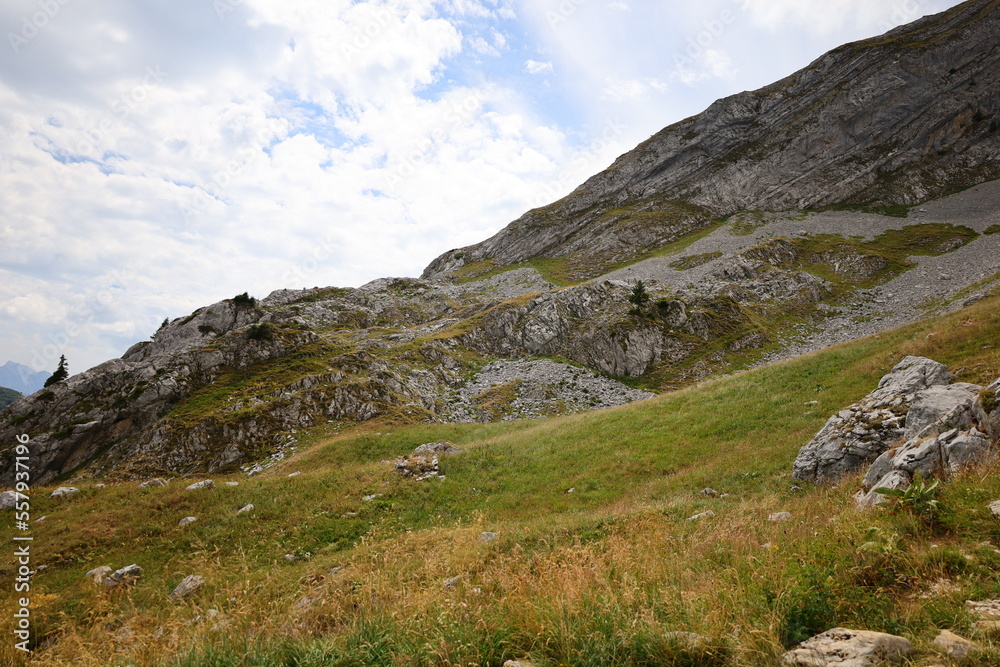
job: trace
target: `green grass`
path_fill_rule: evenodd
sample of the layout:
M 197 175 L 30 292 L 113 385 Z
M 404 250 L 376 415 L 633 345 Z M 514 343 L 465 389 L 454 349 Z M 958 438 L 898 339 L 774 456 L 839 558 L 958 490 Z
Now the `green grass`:
M 985 235 L 992 235 L 1000 233 L 1000 225 L 994 224 L 986 228 L 983 233 Z
M 244 665 L 499 664 L 508 659 L 527 659 L 540 665 L 772 665 L 792 642 L 833 624 L 894 632 L 910 636 L 925 657 L 939 626 L 969 633 L 963 600 L 1000 596 L 1000 526 L 984 507 L 1000 495 L 997 468 L 986 467 L 942 485 L 942 519 L 931 528 L 905 513 L 856 513 L 850 496 L 859 480 L 791 492 L 790 468 L 796 452 L 830 415 L 869 392 L 902 355 L 921 354 L 948 363 L 962 381 L 986 382 L 1000 375 L 1000 351 L 982 345 L 1000 336 L 1000 297 L 993 296 L 961 312 L 766 368 L 756 369 L 616 409 L 549 419 L 495 424 L 424 424 L 396 428 L 376 420 L 341 434 L 328 425 L 302 435 L 303 452 L 258 477 L 216 477 L 216 490 L 185 491 L 190 479 L 140 491 L 131 483 L 97 489 L 83 481 L 81 494 L 55 500 L 42 488 L 32 496 L 32 517 L 49 516 L 32 527 L 32 566 L 47 566 L 32 582 L 33 628 L 47 643 L 38 649 L 35 664 Z M 405 481 L 382 462 L 438 439 L 454 442 L 464 453 L 440 459 L 445 480 Z M 115 567 L 138 563 L 146 572 L 132 590 L 108 593 L 81 579 L 84 572 L 103 563 Z M 189 601 L 170 604 L 165 598 L 184 575 L 203 574 L 208 586 Z M 664 632 L 695 631 L 711 639 L 705 650 L 694 654 L 664 639 Z M 922 601 L 917 594 L 944 576 L 956 585 L 956 593 Z M 780 509 L 793 513 L 791 522 L 770 524 L 765 516 Z M 686 518 L 709 508 L 717 516 L 691 524 Z M 706 485 L 730 494 L 726 499 L 701 496 Z M 1000 658 L 997 646 L 985 640 L 987 660 Z M 477 539 L 487 529 L 501 536 L 487 545 Z M 9 643 L 0 647 L 0 660 L 15 661 Z M 176 522 L 189 514 L 199 520 L 181 529 Z M 209 608 L 228 626 L 209 620 Z M 248 502 L 254 512 L 235 515 Z M 462 575 L 451 588 L 442 582 Z

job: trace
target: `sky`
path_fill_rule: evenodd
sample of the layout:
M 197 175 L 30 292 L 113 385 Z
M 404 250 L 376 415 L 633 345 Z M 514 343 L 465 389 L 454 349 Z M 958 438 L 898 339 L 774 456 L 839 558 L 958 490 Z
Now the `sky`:
M 730 94 L 761 87 L 803 67 L 827 50 L 959 4 L 937 0 L 366 0 L 3 0 L 0 9 L 0 359 L 51 372 L 64 354 L 73 374 L 120 355 L 155 332 L 161 322 L 246 291 L 260 299 L 275 289 L 359 285 L 382 276 L 417 276 L 438 254 L 484 240 L 528 210 L 560 198 L 650 135 Z

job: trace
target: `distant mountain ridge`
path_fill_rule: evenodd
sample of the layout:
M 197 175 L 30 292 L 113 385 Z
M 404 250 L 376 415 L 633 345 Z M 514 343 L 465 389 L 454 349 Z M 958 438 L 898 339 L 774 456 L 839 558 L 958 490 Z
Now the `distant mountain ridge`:
M 37 372 L 26 366 L 12 361 L 8 361 L 0 367 L 0 387 L 6 387 L 24 395 L 29 395 L 43 388 L 44 383 L 52 374 L 44 371 Z
M 715 102 L 706 111 L 665 128 L 559 201 L 528 212 L 488 240 L 442 254 L 424 270 L 423 279 L 470 278 L 507 266 L 534 260 L 558 261 L 562 272 L 576 280 L 595 277 L 740 210 L 778 211 L 843 206 L 887 207 L 917 204 L 1000 176 L 1000 0 L 972 0 L 950 10 L 921 19 L 887 34 L 835 48 L 795 74 L 758 90 L 740 93 Z

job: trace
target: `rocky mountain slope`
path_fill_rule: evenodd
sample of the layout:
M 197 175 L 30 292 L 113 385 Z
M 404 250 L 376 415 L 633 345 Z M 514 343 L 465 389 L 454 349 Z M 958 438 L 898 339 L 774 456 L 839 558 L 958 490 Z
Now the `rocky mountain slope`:
M 994 73 L 1000 69 L 1000 4 L 995 0 L 973 0 L 946 12 L 919 20 L 879 37 L 841 46 L 789 77 L 761 89 L 721 99 L 704 112 L 663 129 L 559 202 L 531 211 L 485 242 L 443 254 L 426 269 L 423 278 L 475 275 L 491 269 L 537 259 L 558 260 L 574 278 L 592 278 L 626 261 L 634 260 L 719 218 L 744 210 L 783 210 L 858 205 L 876 208 L 919 203 L 1000 176 L 1000 82 Z
M 1000 2 L 974 1 L 876 39 L 839 48 L 781 83 L 719 102 L 702 115 L 666 129 L 554 206 L 527 214 L 491 240 L 437 260 L 420 279 L 388 277 L 356 289 L 279 290 L 259 302 L 243 294 L 174 320 L 118 358 L 34 394 L 0 412 L 0 444 L 12 443 L 19 432 L 33 436 L 33 482 L 42 484 L 71 475 L 131 476 L 261 468 L 294 447 L 303 429 L 323 425 L 333 429 L 376 418 L 388 424 L 446 421 L 498 421 L 614 406 L 660 390 L 909 321 L 983 294 L 1000 276 L 1000 181 L 986 182 L 934 202 L 904 207 L 999 175 L 996 112 L 1000 83 L 988 73 L 996 66 Z M 803 210 L 835 204 L 897 205 L 888 212 Z M 14 479 L 10 449 L 0 452 L 0 485 Z M 585 283 L 579 276 L 604 273 Z

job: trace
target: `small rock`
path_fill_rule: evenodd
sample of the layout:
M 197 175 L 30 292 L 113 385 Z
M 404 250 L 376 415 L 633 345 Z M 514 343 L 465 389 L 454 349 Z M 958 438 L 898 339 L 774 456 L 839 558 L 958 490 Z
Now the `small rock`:
M 0 493 L 0 510 L 4 510 L 13 509 L 18 501 L 27 497 L 23 496 L 12 490 Z
M 178 525 L 182 527 L 194 522 L 197 521 L 197 517 L 189 516 L 180 520 Z
M 1000 518 L 1000 500 L 990 503 L 988 507 L 995 517 Z
M 802 488 L 796 485 L 792 485 L 789 487 L 789 491 L 794 492 L 801 492 Z
M 302 474 L 301 471 L 297 471 L 289 474 L 288 475 L 289 478 L 296 477 Z
M 462 580 L 463 576 L 458 574 L 457 576 L 446 579 L 443 583 L 444 587 L 449 588 L 453 587 Z
M 699 520 L 703 518 L 714 517 L 715 513 L 711 510 L 707 510 L 707 511 L 699 513 L 688 518 L 686 521 L 691 522 Z
M 215 488 L 215 483 L 211 479 L 207 479 L 202 481 L 191 484 L 185 488 L 188 490 L 209 489 Z
M 141 483 L 137 487 L 141 489 L 157 486 L 159 487 L 166 486 L 167 482 L 161 478 L 154 478 Z
M 102 483 L 99 483 L 94 486 L 95 489 L 101 489 L 106 488 L 106 485 Z
M 47 515 L 45 515 L 35 520 L 36 523 L 40 523 L 46 520 L 47 519 Z
M 363 497 L 362 500 L 368 502 L 372 501 L 376 499 L 381 495 L 379 494 L 371 494 Z
M 231 487 L 235 487 L 239 485 L 239 482 L 235 481 L 229 481 L 225 482 L 226 485 Z
M 191 595 L 204 586 L 204 578 L 198 575 L 189 575 L 177 585 L 170 595 L 171 600 L 178 601 Z
M 912 652 L 912 644 L 904 638 L 884 633 L 835 628 L 812 637 L 783 655 L 782 660 L 783 664 L 798 665 L 805 667 L 819 667 L 825 665 L 849 665 L 853 667 L 870 667 L 888 661 L 903 662 Z
M 793 516 L 788 512 L 776 512 L 778 513 L 773 513 L 768 516 L 768 520 L 775 523 L 782 522 L 789 520 Z
M 966 601 L 966 607 L 970 613 L 982 619 L 1000 619 L 1000 599 L 996 600 L 970 601 Z
M 719 492 L 711 488 L 706 488 L 700 491 L 700 495 L 715 497 L 719 496 Z
M 244 506 L 237 511 L 238 515 L 252 511 L 254 509 L 254 505 L 252 503 Z
M 100 584 L 106 574 L 112 571 L 112 568 L 108 566 L 100 566 L 89 571 L 85 574 L 85 578 L 92 579 L 94 583 Z
M 74 487 L 59 487 L 53 491 L 50 495 L 50 497 L 60 497 L 74 494 L 79 492 L 79 489 Z
M 129 585 L 134 584 L 143 573 L 142 568 L 135 564 L 133 564 L 122 568 L 103 578 L 103 585 L 112 590 L 120 585 Z
M 284 560 L 291 563 L 297 561 L 298 557 L 294 554 L 285 554 L 284 556 Z
M 569 494 L 575 493 L 575 488 L 570 488 L 564 493 Z
M 482 532 L 479 537 L 479 542 L 484 543 L 488 543 L 494 541 L 498 537 L 497 533 L 493 532 Z
M 502 667 L 536 667 L 535 664 L 525 661 L 506 660 Z
M 962 661 L 966 659 L 973 653 L 981 649 L 978 645 L 947 630 L 942 630 L 932 643 L 937 648 L 958 661 Z

